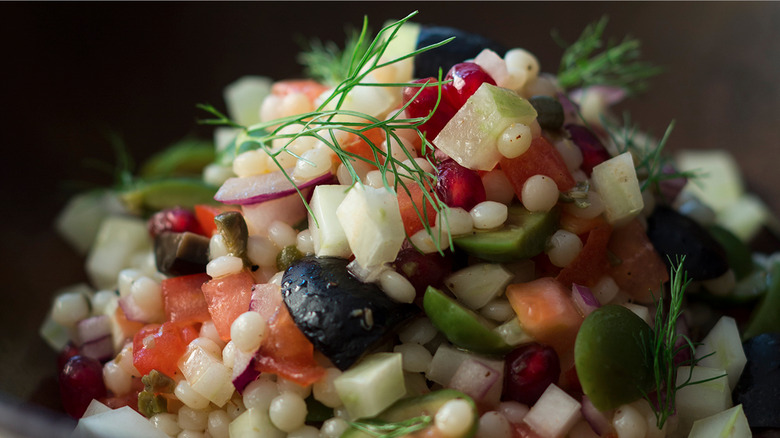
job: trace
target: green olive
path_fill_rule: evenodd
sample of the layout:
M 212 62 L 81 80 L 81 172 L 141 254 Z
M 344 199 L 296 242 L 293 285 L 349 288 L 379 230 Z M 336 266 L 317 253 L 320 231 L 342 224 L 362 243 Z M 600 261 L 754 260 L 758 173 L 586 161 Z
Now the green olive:
M 228 253 L 233 256 L 243 259 L 246 267 L 251 265 L 247 256 L 248 230 L 247 225 L 241 213 L 234 211 L 229 211 L 217 215 L 214 219 L 218 232 L 223 236 Z

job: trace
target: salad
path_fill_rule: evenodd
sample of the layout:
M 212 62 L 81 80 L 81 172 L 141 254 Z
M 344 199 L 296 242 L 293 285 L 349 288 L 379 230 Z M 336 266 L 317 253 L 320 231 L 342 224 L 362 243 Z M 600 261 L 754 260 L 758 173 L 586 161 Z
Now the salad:
M 777 256 L 751 253 L 745 243 L 768 218 L 760 203 L 740 193 L 738 173 L 723 155 L 685 155 L 673 161 L 662 155 L 673 126 L 657 141 L 641 133 L 630 122 L 610 116 L 609 105 L 641 90 L 658 69 L 639 60 L 638 42 L 629 39 L 599 51 L 605 20 L 592 24 L 564 53 L 558 75 L 544 74 L 533 54 L 453 29 L 415 24 L 411 15 L 370 36 L 365 25 L 342 50 L 316 42 L 300 58 L 308 68 L 306 79 L 243 78 L 226 88 L 227 113 L 202 105 L 204 123 L 215 125 L 214 145 L 184 141 L 154 157 L 117 189 L 76 196 L 59 218 L 58 229 L 86 254 L 91 285 L 77 285 L 57 295 L 41 333 L 60 352 L 59 379 L 63 405 L 83 436 L 292 436 L 571 437 L 750 436 L 752 427 L 778 427 L 775 387 L 751 384 L 773 375 L 747 359 L 773 352 L 780 289 Z M 758 302 L 747 321 L 717 314 L 717 309 Z M 690 183 L 707 178 L 707 169 L 718 174 L 716 190 Z

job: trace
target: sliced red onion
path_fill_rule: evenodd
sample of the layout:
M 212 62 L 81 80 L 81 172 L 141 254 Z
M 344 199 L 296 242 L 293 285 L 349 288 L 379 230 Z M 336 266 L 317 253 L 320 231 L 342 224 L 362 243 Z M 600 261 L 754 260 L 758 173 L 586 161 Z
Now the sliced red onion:
M 262 373 L 255 368 L 256 360 L 254 356 L 254 352 L 244 352 L 236 348 L 232 377 L 232 382 L 237 391 L 242 394 L 244 389 Z
M 494 368 L 481 361 L 469 358 L 463 361 L 456 371 L 449 383 L 448 387 L 458 390 L 470 396 L 479 404 L 497 404 L 498 400 L 492 400 L 493 388 L 502 384 L 502 371 Z
M 592 403 L 587 396 L 583 395 L 581 406 L 581 412 L 584 418 L 598 436 L 602 436 L 612 428 L 612 424 L 610 420 L 611 415 L 611 411 L 605 413 L 598 410 Z
M 562 106 L 564 113 L 564 125 L 569 124 L 581 123 L 581 120 L 579 116 L 579 105 L 570 99 L 568 95 L 558 92 L 557 97 Z
M 79 349 L 80 354 L 97 360 L 102 362 L 112 358 L 114 355 L 113 339 L 109 334 L 100 338 L 92 340 L 81 345 Z
M 678 177 L 674 178 L 661 180 L 659 183 L 660 194 L 667 203 L 671 204 L 676 199 L 687 183 L 687 178 L 683 177 Z M 678 173 L 677 169 L 671 164 L 665 164 L 662 169 L 662 175 L 673 175 Z
M 307 216 L 307 211 L 303 202 L 297 192 L 290 195 L 260 203 L 243 205 L 242 210 L 250 235 L 254 235 L 267 237 L 269 228 L 274 221 L 279 221 L 290 224 L 294 224 L 304 220 Z M 313 191 L 313 186 L 302 190 L 302 194 L 307 198 Z
M 588 287 L 576 284 L 572 284 L 572 297 L 575 304 L 585 317 L 601 306 L 599 302 Z
M 102 338 L 111 334 L 111 325 L 110 318 L 106 315 L 98 315 L 81 320 L 77 325 L 77 341 L 79 346 Z
M 297 193 L 296 186 L 288 180 L 284 172 L 279 171 L 243 177 L 233 177 L 224 182 L 215 195 L 214 199 L 225 204 L 236 205 L 247 205 L 260 203 Z M 334 183 L 335 177 L 332 173 L 327 173 L 297 185 L 299 190 L 317 185 Z M 286 171 L 287 175 L 291 174 L 292 169 Z

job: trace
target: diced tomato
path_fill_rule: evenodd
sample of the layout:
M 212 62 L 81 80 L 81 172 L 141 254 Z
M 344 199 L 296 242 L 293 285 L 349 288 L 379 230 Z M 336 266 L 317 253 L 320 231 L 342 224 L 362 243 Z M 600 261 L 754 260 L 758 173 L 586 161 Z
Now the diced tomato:
M 590 287 L 595 285 L 609 268 L 609 261 L 607 253 L 607 246 L 612 232 L 612 228 L 606 221 L 602 219 L 601 224 L 589 231 L 582 249 L 575 259 L 570 263 L 558 274 L 557 278 L 564 286 L 569 287 L 574 283 Z
M 376 162 L 377 159 L 374 155 L 374 148 L 379 148 L 386 137 L 386 131 L 377 127 L 363 132 L 363 137 L 359 136 L 356 134 L 352 134 L 344 141 L 340 143 L 340 147 L 346 152 L 360 156 L 372 162 Z M 334 160 L 338 160 L 338 158 L 334 156 Z M 375 146 L 373 149 L 371 145 Z
M 559 356 L 562 370 L 573 363 L 573 348 L 577 333 L 583 319 L 571 299 L 571 290 L 552 277 L 543 277 L 526 283 L 510 284 L 506 289 L 506 295 L 519 320 L 520 324 L 527 333 L 538 342 L 554 347 Z
M 234 210 L 239 212 L 239 209 L 226 206 L 219 206 L 203 204 L 194 205 L 194 212 L 203 234 L 207 237 L 211 237 L 217 230 L 214 218 L 221 213 Z
M 208 308 L 209 313 L 214 323 L 220 338 L 226 341 L 230 340 L 230 331 L 231 325 L 236 318 L 244 312 L 248 311 L 251 299 L 252 289 L 255 283 L 252 274 L 245 269 L 239 272 L 215 278 L 203 284 L 202 289 Z
M 206 273 L 197 273 L 199 274 L 186 275 L 162 280 L 161 284 L 166 320 L 174 322 L 205 322 L 211 318 L 206 301 L 201 288 L 203 284 L 211 279 Z
M 612 253 L 619 262 L 607 270 L 619 287 L 637 301 L 641 303 L 651 303 L 659 298 L 663 290 L 662 284 L 669 280 L 669 276 L 666 266 L 650 241 L 642 224 L 636 219 L 626 225 L 613 230 L 608 246 L 608 251 Z
M 313 80 L 309 79 L 291 79 L 287 80 L 277 81 L 272 85 L 271 92 L 274 95 L 282 97 L 295 93 L 304 93 L 310 101 L 313 102 L 328 89 L 328 87 Z
M 575 186 L 575 181 L 568 169 L 562 157 L 555 147 L 543 137 L 534 138 L 527 152 L 515 158 L 501 158 L 500 166 L 511 183 L 518 198 L 522 200 L 522 188 L 526 180 L 535 175 L 546 175 L 555 181 L 560 192 L 566 192 Z
M 256 367 L 259 371 L 273 373 L 295 382 L 303 386 L 307 386 L 319 380 L 325 373 L 325 369 L 314 360 L 314 347 L 297 327 L 284 304 L 280 304 L 275 313 L 268 321 L 266 336 L 256 354 Z
M 133 341 L 133 364 L 142 375 L 146 375 L 154 369 L 172 378 L 179 372 L 177 362 L 186 351 L 187 345 L 200 334 L 195 324 L 176 322 L 167 322 L 162 324 L 149 324 L 135 334 Z
M 435 225 L 436 212 L 431 203 L 425 199 L 424 193 L 422 189 L 418 184 L 412 183 L 406 185 L 408 192 L 402 187 L 398 186 L 398 200 L 400 211 L 406 234 L 410 236 L 424 228 L 423 222 L 420 216 L 427 217 L 427 221 L 430 226 Z

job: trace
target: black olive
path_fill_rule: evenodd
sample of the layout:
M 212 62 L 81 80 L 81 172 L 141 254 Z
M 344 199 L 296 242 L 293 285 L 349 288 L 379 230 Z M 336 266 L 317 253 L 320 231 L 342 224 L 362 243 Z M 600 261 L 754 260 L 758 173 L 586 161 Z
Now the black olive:
M 696 281 L 714 279 L 726 273 L 729 268 L 728 260 L 724 248 L 710 235 L 708 231 L 692 219 L 679 213 L 670 207 L 664 206 L 658 206 L 648 218 L 647 235 L 669 268 L 677 257 L 686 255 L 684 266 L 690 278 Z
M 743 346 L 747 359 L 746 365 L 733 393 L 734 405 L 742 404 L 746 416 L 751 428 L 780 428 L 780 333 L 766 333 L 754 337 L 744 342 Z
M 333 257 L 305 257 L 294 264 L 285 272 L 282 282 L 282 293 L 284 301 L 294 322 L 316 349 L 328 357 L 335 366 L 342 370 L 347 369 L 368 351 L 380 343 L 400 325 L 420 311 L 417 306 L 395 302 L 374 284 L 361 282 L 347 272 L 347 260 Z
M 195 233 L 187 232 L 181 233 L 165 232 L 158 235 L 155 239 L 154 245 L 156 266 L 159 271 L 167 275 L 174 276 L 186 275 L 206 272 L 206 266 L 209 261 L 209 238 Z
M 558 130 L 563 126 L 564 120 L 564 112 L 561 103 L 554 97 L 540 95 L 532 97 L 528 100 L 537 112 L 537 121 L 542 129 L 554 131 Z
M 456 64 L 475 57 L 485 48 L 495 51 L 498 55 L 503 57 L 507 50 L 504 46 L 486 37 L 450 27 L 421 25 L 416 48 L 420 48 L 437 43 L 454 36 L 454 40 L 442 46 L 422 53 L 414 58 L 414 78 L 438 77 L 440 67 L 445 75 L 450 67 Z

